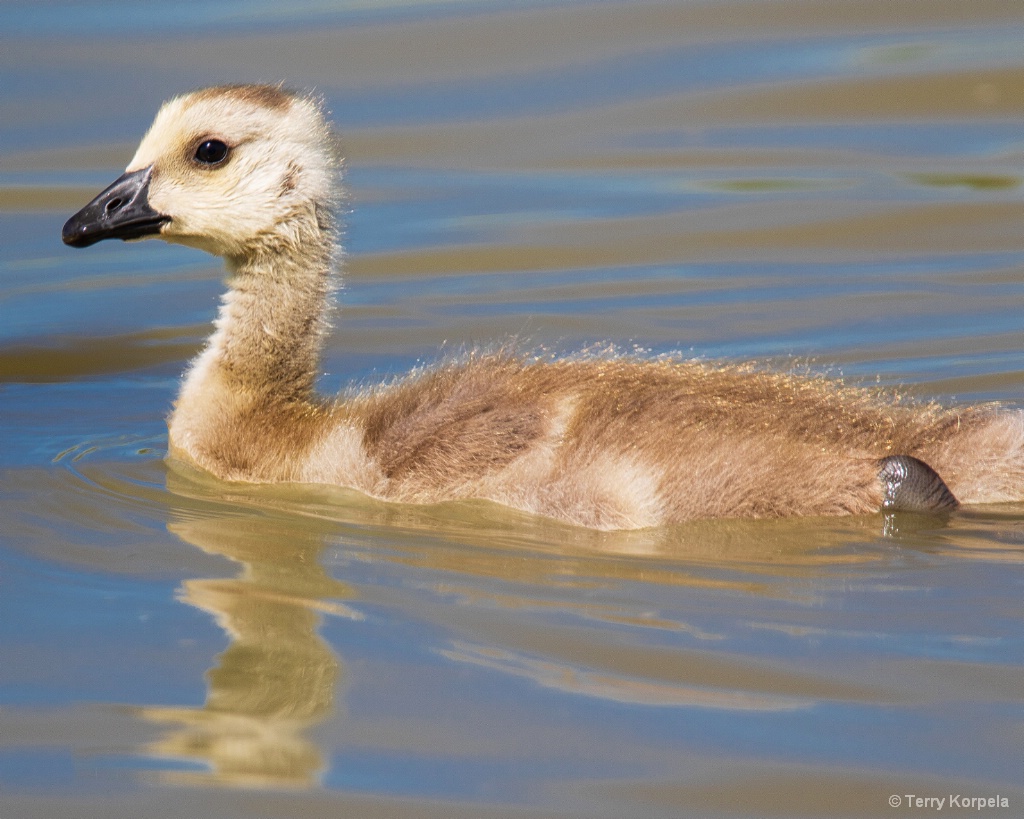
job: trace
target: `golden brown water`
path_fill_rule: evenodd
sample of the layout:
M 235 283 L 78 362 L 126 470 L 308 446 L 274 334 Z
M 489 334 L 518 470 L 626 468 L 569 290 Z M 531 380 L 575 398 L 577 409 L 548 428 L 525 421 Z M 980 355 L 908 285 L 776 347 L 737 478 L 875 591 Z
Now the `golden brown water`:
M 794 365 L 945 401 L 1021 401 L 1024 249 L 1024 11 L 1011 2 L 873 2 L 231 3 L 49 3 L 0 8 L 0 691 L 0 819 L 131 816 L 588 817 L 841 817 L 922 815 L 910 796 L 946 799 L 941 816 L 978 815 L 949 797 L 1006 799 L 981 815 L 1024 816 L 1024 506 L 970 509 L 951 518 L 715 522 L 625 534 L 588 532 L 478 504 L 421 508 L 385 505 L 323 487 L 235 487 L 167 467 L 164 419 L 183 367 L 209 330 L 222 275 L 215 259 L 153 242 L 69 251 L 58 242 L 62 221 L 119 173 L 163 97 L 206 83 L 284 80 L 325 94 L 347 151 L 350 200 L 346 285 L 324 366 L 324 389 L 376 381 L 449 352 L 510 337 L 565 352 L 593 344 Z

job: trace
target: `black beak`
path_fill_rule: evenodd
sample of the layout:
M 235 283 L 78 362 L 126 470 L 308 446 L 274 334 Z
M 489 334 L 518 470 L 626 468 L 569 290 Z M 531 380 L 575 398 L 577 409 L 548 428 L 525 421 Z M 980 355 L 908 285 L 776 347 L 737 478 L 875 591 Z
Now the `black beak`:
M 86 247 L 104 239 L 118 238 L 125 240 L 138 238 L 159 233 L 163 224 L 170 221 L 170 217 L 158 213 L 151 208 L 148 201 L 148 193 L 152 170 L 152 166 L 124 174 L 66 222 L 62 232 L 62 242 L 73 247 Z

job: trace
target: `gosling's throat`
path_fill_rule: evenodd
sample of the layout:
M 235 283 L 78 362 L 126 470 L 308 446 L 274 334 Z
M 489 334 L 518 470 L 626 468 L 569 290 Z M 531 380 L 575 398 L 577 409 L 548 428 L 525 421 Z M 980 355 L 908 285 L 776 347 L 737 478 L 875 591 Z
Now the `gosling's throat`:
M 230 275 L 213 334 L 206 350 L 195 363 L 189 376 L 215 377 L 222 386 L 259 398 L 270 398 L 277 402 L 308 401 L 313 399 L 333 287 L 334 254 L 332 237 L 318 230 L 308 233 L 298 241 L 263 242 L 250 253 L 224 259 Z

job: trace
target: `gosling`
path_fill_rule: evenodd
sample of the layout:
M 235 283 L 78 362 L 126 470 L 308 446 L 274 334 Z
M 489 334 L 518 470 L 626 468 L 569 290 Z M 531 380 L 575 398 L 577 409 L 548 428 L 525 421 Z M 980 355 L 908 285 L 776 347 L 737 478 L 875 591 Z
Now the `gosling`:
M 559 360 L 506 351 L 468 355 L 382 386 L 328 400 L 314 389 L 340 255 L 338 221 L 340 159 L 320 102 L 307 95 L 258 84 L 207 88 L 165 102 L 123 175 L 65 223 L 63 242 L 82 248 L 104 239 L 157 237 L 223 257 L 230 277 L 209 343 L 188 368 L 169 419 L 169 454 L 227 481 L 333 484 L 393 502 L 428 504 L 464 499 L 485 499 L 535 514 L 597 529 L 632 529 L 710 517 L 829 516 L 895 510 L 943 512 L 964 504 L 1024 499 L 1024 413 L 983 406 L 954 409 L 904 403 L 821 379 L 740 366 L 621 356 L 583 356 Z

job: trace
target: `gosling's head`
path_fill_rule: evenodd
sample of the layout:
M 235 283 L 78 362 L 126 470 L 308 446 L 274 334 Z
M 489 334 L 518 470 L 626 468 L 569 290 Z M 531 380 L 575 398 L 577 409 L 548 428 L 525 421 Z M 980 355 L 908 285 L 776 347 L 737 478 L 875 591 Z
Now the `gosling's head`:
M 62 239 L 68 246 L 85 247 L 106 238 L 134 239 L 155 236 L 230 258 L 243 257 L 265 246 L 301 240 L 309 227 L 332 225 L 338 160 L 330 131 L 317 100 L 272 86 L 243 85 L 208 88 L 169 100 L 161 108 L 124 174 L 64 224 Z

